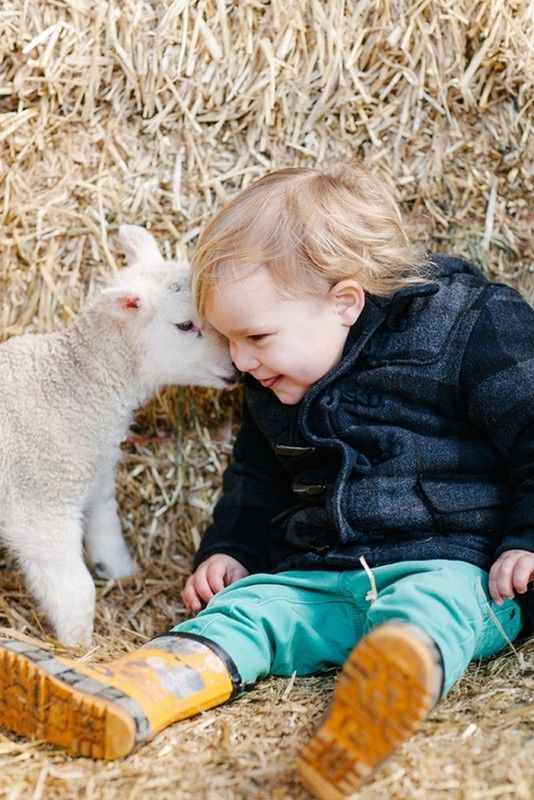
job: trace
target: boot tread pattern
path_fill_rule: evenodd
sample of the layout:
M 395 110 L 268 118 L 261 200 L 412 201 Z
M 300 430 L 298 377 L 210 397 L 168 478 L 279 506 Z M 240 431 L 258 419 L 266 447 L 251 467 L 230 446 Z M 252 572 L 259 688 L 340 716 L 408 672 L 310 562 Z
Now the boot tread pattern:
M 51 656 L 49 652 L 18 641 L 0 642 L 0 724 L 9 730 L 32 739 L 42 739 L 65 748 L 73 753 L 94 758 L 108 758 L 113 756 L 106 752 L 106 731 L 114 716 L 124 717 L 126 713 L 133 719 L 137 732 L 136 738 L 148 733 L 149 724 L 142 710 L 135 700 L 121 692 L 79 672 Z
M 353 794 L 387 756 L 403 741 L 420 727 L 434 700 L 433 693 L 421 680 L 418 671 L 403 667 L 402 662 L 391 653 L 384 642 L 374 642 L 372 633 L 353 650 L 342 671 L 335 690 L 332 704 L 327 718 L 300 756 L 299 770 L 302 781 L 316 796 L 325 800 L 340 800 Z M 416 647 L 413 661 L 417 664 L 418 656 Z

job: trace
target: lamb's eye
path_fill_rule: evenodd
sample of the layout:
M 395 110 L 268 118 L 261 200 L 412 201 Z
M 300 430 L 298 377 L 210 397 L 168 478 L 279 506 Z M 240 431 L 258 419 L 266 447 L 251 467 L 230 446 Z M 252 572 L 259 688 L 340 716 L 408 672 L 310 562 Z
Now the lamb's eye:
M 179 282 L 175 282 L 170 284 L 168 288 L 170 292 L 179 292 L 182 287 Z
M 194 327 L 194 323 L 191 321 L 188 321 L 184 322 L 175 324 L 177 328 L 182 331 L 191 331 Z

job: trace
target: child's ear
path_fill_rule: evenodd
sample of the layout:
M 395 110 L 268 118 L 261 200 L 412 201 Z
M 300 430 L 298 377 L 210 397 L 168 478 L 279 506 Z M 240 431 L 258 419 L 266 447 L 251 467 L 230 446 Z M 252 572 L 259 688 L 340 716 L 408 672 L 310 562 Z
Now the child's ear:
M 336 284 L 330 291 L 330 296 L 334 304 L 336 312 L 340 317 L 343 324 L 351 327 L 356 321 L 362 312 L 365 302 L 365 293 L 360 283 L 353 279 L 344 279 Z

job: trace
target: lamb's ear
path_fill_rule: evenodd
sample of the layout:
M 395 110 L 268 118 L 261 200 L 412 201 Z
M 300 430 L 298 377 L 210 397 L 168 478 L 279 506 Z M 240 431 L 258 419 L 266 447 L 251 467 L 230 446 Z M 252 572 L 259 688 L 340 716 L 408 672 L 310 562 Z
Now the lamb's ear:
M 147 230 L 139 226 L 123 224 L 119 226 L 119 238 L 121 243 L 129 266 L 141 262 L 147 262 L 162 263 L 164 260 L 161 255 L 159 248 L 155 239 Z
M 129 319 L 141 321 L 146 321 L 152 317 L 155 311 L 155 305 L 151 300 L 148 292 L 138 290 L 134 287 L 120 286 L 104 288 L 100 293 L 99 298 L 99 305 L 110 317 L 125 320 Z

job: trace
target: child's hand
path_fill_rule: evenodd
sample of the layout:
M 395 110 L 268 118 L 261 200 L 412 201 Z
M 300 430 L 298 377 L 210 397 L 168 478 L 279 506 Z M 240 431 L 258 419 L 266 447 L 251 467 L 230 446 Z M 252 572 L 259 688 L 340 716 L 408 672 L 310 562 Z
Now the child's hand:
M 489 574 L 489 582 L 490 594 L 494 601 L 500 605 L 505 598 L 514 598 L 514 592 L 525 593 L 529 584 L 534 578 L 534 553 L 529 551 L 514 549 L 502 553 L 492 567 Z
M 225 554 L 215 554 L 205 560 L 187 580 L 182 595 L 184 605 L 194 611 L 199 611 L 217 592 L 249 574 L 243 565 L 235 559 Z

